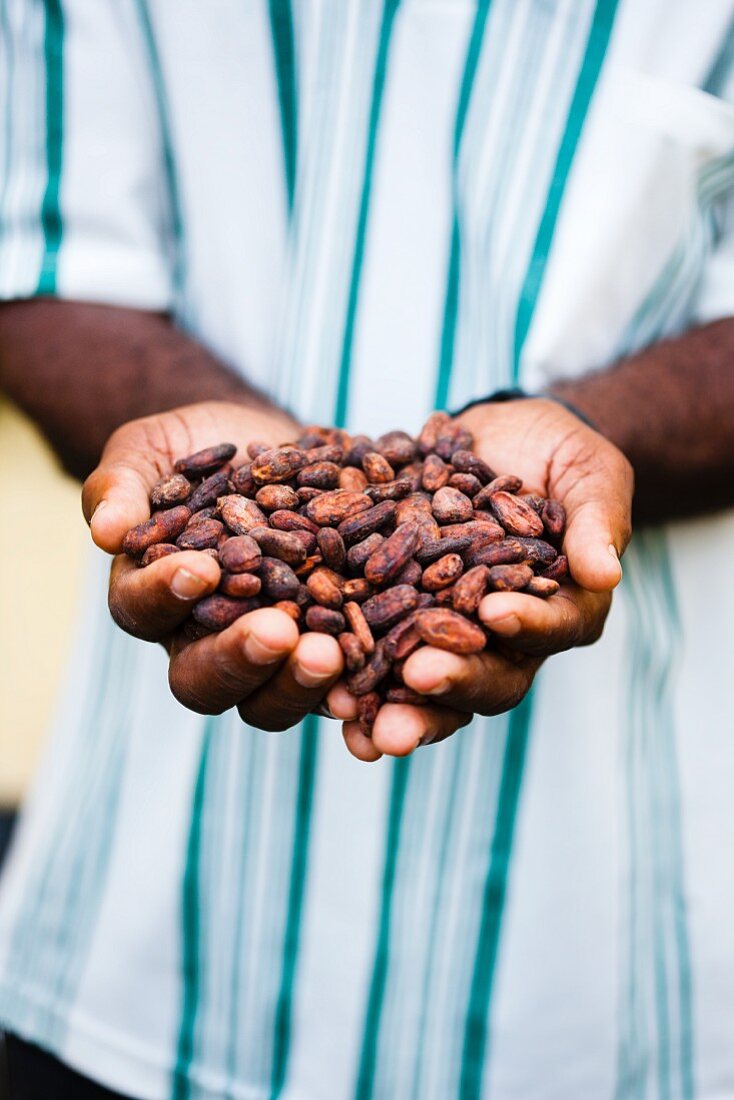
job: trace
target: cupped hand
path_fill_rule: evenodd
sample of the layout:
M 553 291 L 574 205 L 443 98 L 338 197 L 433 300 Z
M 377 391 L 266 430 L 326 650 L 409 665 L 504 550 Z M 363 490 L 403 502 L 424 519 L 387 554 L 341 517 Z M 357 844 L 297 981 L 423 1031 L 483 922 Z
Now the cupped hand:
M 182 628 L 195 601 L 215 591 L 220 581 L 220 567 L 210 555 L 185 551 L 165 557 L 141 569 L 120 551 L 125 532 L 150 516 L 149 493 L 158 479 L 171 471 L 176 459 L 213 444 L 229 440 L 239 447 L 233 463 L 246 461 L 246 443 L 256 439 L 277 445 L 298 435 L 298 425 L 284 413 L 225 402 L 206 402 L 124 424 L 109 439 L 99 465 L 83 485 L 82 506 L 96 544 L 115 556 L 110 574 L 109 605 L 113 618 L 125 631 L 143 639 L 164 644 L 170 655 L 169 684 L 178 701 L 197 712 L 217 714 L 235 706 L 244 720 L 263 729 L 280 730 L 295 724 L 320 703 L 329 687 L 338 679 L 343 667 L 341 651 L 334 638 L 319 633 L 300 636 L 293 621 L 282 611 L 267 607 L 243 616 L 222 632 L 192 641 Z
M 611 601 L 611 592 L 621 579 L 620 559 L 631 535 L 632 468 L 621 451 L 559 404 L 542 398 L 475 406 L 459 419 L 474 435 L 474 449 L 498 473 L 511 473 L 523 478 L 523 490 L 561 501 L 568 517 L 562 548 L 568 558 L 571 577 L 554 596 L 544 600 L 523 593 L 495 592 L 484 597 L 477 613 L 493 637 L 488 650 L 465 658 L 429 646 L 418 650 L 406 662 L 402 673 L 405 684 L 425 697 L 426 705 L 387 704 L 380 710 L 370 738 L 360 732 L 355 701 L 340 682 L 331 689 L 326 702 L 332 714 L 344 722 L 343 732 L 348 749 L 361 760 L 376 760 L 382 755 L 406 756 L 420 745 L 437 743 L 467 724 L 474 714 L 494 715 L 516 707 L 528 690 L 544 658 L 572 647 L 590 644 L 600 638 Z

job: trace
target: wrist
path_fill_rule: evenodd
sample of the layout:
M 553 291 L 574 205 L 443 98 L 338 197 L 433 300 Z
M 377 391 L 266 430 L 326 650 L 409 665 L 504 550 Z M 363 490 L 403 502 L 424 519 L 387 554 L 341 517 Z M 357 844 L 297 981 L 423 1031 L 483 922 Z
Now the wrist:
M 545 390 L 535 394 L 526 391 L 518 387 L 498 390 L 485 397 L 473 400 L 465 405 L 452 415 L 458 417 L 462 416 L 474 408 L 497 404 L 503 404 L 513 401 L 533 401 L 546 400 L 561 406 L 594 431 L 600 431 L 596 422 L 586 411 L 552 385 Z

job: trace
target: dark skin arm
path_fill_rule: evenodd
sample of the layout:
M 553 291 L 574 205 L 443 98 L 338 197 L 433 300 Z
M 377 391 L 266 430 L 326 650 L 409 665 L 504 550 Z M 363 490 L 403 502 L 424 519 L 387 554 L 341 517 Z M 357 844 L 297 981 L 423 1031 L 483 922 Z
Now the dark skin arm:
M 734 318 L 727 318 L 692 330 L 674 339 L 662 341 L 601 372 L 551 386 L 550 392 L 568 401 L 590 417 L 602 433 L 627 456 L 635 472 L 634 522 L 641 524 L 688 518 L 734 505 Z
M 250 386 L 200 344 L 179 329 L 164 314 L 52 299 L 37 299 L 0 305 L 0 388 L 40 427 L 68 472 L 82 480 L 96 467 L 106 442 L 116 428 L 132 420 L 200 401 L 229 401 L 280 414 L 266 397 Z

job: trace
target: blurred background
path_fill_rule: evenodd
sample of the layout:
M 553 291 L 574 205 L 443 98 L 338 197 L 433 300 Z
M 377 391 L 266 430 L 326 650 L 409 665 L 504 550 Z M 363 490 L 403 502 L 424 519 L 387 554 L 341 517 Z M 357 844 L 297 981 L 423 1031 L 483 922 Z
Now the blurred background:
M 32 779 L 66 662 L 85 561 L 88 532 L 80 510 L 80 485 L 64 475 L 35 427 L 0 395 L 0 625 L 0 862 L 10 836 L 15 815 Z

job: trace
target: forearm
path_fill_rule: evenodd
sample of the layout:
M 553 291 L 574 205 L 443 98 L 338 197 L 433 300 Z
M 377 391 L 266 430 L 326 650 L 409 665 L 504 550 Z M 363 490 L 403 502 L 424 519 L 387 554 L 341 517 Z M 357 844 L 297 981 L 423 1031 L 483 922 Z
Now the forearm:
M 245 403 L 264 410 L 272 407 L 267 398 L 242 380 L 206 349 L 175 326 L 167 316 L 143 311 L 49 299 L 41 299 L 0 305 L 0 388 L 39 425 L 68 471 L 83 479 L 97 464 L 105 442 L 115 429 L 127 421 L 197 401 L 224 400 Z
M 690 331 L 677 338 L 659 343 L 604 370 L 576 380 L 556 382 L 550 392 L 574 404 L 591 418 L 605 436 L 617 445 L 629 459 L 635 471 L 634 517 L 639 524 L 689 517 L 734 505 L 734 319 L 726 319 Z

